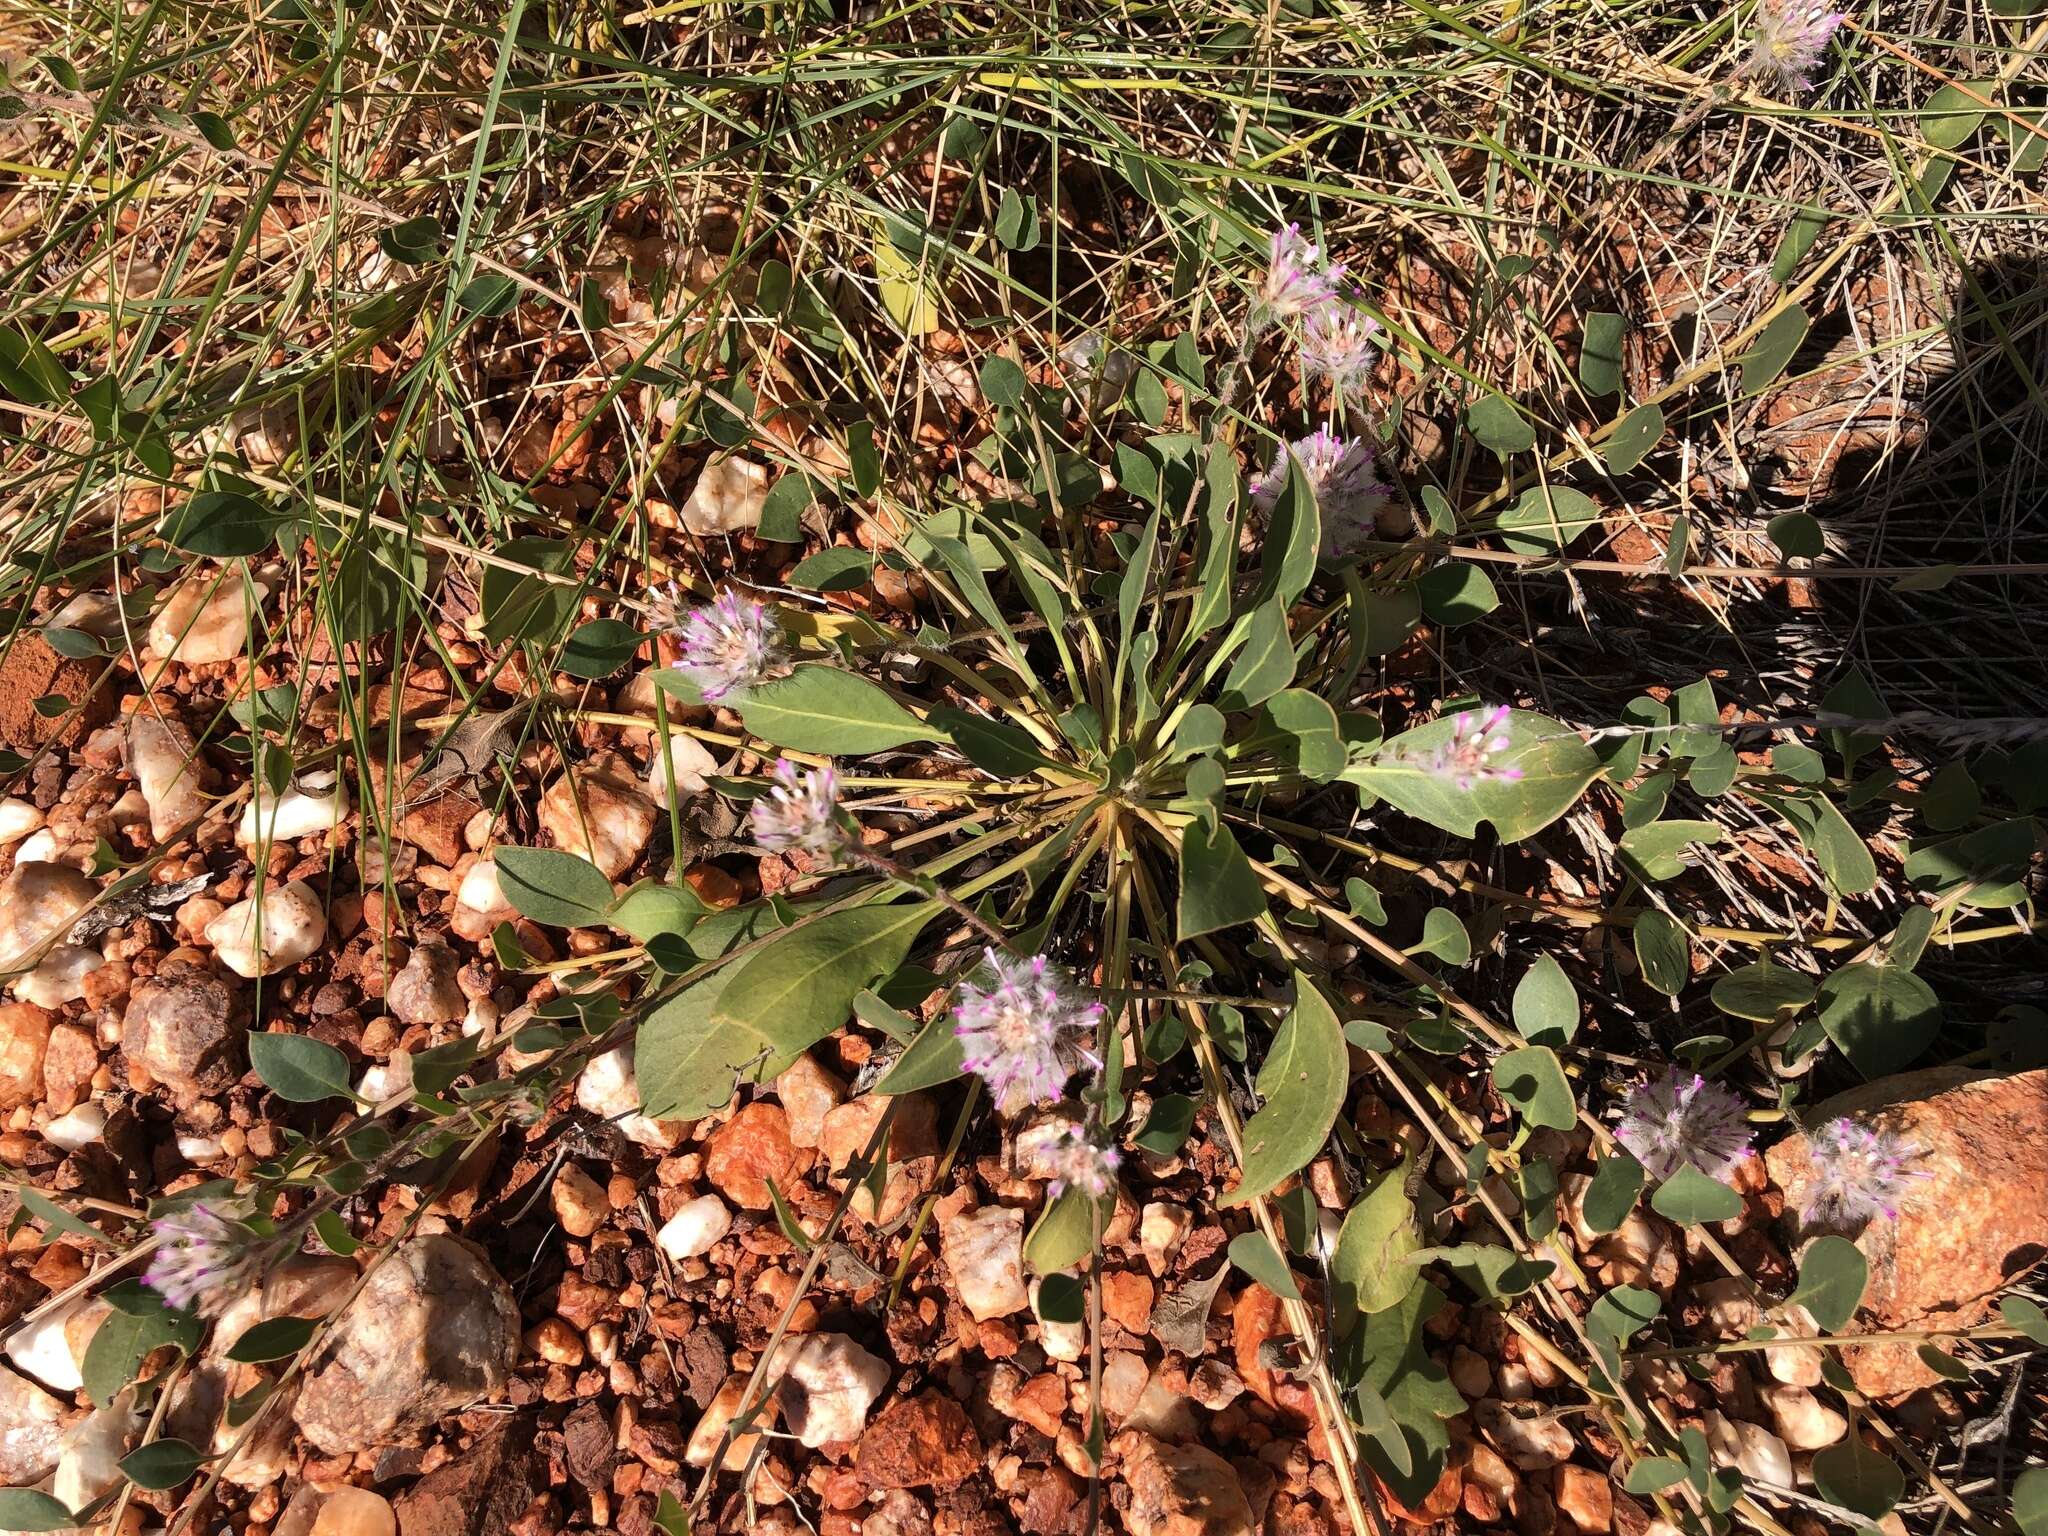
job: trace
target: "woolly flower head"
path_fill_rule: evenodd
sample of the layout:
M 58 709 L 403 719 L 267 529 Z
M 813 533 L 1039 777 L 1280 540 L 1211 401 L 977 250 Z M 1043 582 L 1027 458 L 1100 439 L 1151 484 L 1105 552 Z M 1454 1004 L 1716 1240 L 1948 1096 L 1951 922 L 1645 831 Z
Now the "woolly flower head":
M 1830 10 L 1815 0 L 1758 0 L 1752 53 L 1746 67 L 1749 74 L 1787 94 L 1807 91 L 1829 43 L 1846 18 L 1846 13 Z
M 1079 1046 L 1078 1036 L 1097 1027 L 1103 1013 L 1099 1004 L 1071 997 L 1045 956 L 1016 961 L 991 949 L 984 953 L 993 985 L 964 984 L 955 1012 L 955 1033 L 964 1047 L 963 1068 L 983 1080 L 999 1113 L 1009 1117 L 1030 1106 L 1059 1100 L 1069 1077 L 1081 1062 L 1096 1060 Z
M 753 687 L 786 671 L 780 629 L 765 607 L 728 591 L 708 605 L 697 607 L 681 617 L 677 629 L 679 654 L 674 666 L 696 685 L 706 701 L 715 703 L 734 690 Z
M 1808 1225 L 1854 1226 L 1882 1216 L 1895 1219 L 1899 1202 L 1910 1184 L 1929 1175 L 1915 1166 L 1922 1149 L 1891 1131 L 1865 1126 L 1841 1117 L 1818 1128 L 1808 1138 L 1810 1177 L 1801 1211 Z
M 848 837 L 839 810 L 839 788 L 836 773 L 830 765 L 806 771 L 788 759 L 778 759 L 772 772 L 773 785 L 766 795 L 754 801 L 750 812 L 755 839 L 762 847 L 777 852 L 798 851 L 829 858 L 843 847 Z
M 1251 328 L 1255 333 L 1277 322 L 1313 316 L 1335 303 L 1338 285 L 1344 271 L 1342 264 L 1329 266 L 1321 249 L 1303 235 L 1297 223 L 1277 228 L 1270 239 L 1267 271 L 1251 316 Z
M 158 1243 L 143 1279 L 173 1307 L 211 1315 L 221 1310 L 251 1283 L 276 1255 L 279 1240 L 261 1238 L 248 1227 L 207 1202 L 196 1201 L 151 1223 Z
M 1301 353 L 1304 371 L 1324 377 L 1337 392 L 1350 397 L 1358 397 L 1377 362 L 1380 354 L 1373 341 L 1381 328 L 1375 320 L 1338 303 L 1329 303 L 1310 313 L 1305 325 Z
M 1323 428 L 1280 449 L 1266 471 L 1251 485 L 1256 506 L 1270 514 L 1288 481 L 1290 454 L 1307 480 L 1319 508 L 1322 527 L 1322 555 L 1325 560 L 1340 561 L 1356 554 L 1366 540 L 1376 535 L 1378 513 L 1386 503 L 1390 489 L 1377 478 L 1373 447 L 1363 438 L 1345 439 Z
M 1523 776 L 1520 767 L 1500 764 L 1499 758 L 1513 746 L 1506 729 L 1511 713 L 1507 706 L 1497 706 L 1490 709 L 1461 712 L 1454 717 L 1451 735 L 1430 752 L 1407 760 L 1409 764 L 1466 792 L 1482 781 L 1512 782 Z
M 1115 1188 L 1117 1170 L 1121 1160 L 1119 1152 L 1113 1147 L 1098 1144 L 1078 1128 L 1068 1127 L 1047 1150 L 1044 1163 L 1056 1172 L 1048 1185 L 1048 1192 L 1056 1198 L 1071 1187 L 1095 1199 L 1103 1199 Z
M 1653 1178 L 1666 1179 L 1689 1165 L 1714 1178 L 1724 1178 L 1749 1150 L 1750 1136 L 1741 1100 L 1729 1090 L 1698 1075 L 1672 1071 L 1629 1092 L 1615 1136 Z

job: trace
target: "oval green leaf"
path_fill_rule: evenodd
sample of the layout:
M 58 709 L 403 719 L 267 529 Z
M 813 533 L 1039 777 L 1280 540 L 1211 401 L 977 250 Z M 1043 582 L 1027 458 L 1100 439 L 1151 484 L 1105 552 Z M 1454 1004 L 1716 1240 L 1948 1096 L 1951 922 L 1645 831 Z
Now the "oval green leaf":
M 748 730 L 765 741 L 789 749 L 835 755 L 858 755 L 936 738 L 936 729 L 914 716 L 878 685 L 856 674 L 827 665 L 803 665 L 787 677 L 756 687 L 737 697 L 738 709 Z
M 1239 1184 L 1220 1198 L 1222 1206 L 1242 1205 L 1276 1187 L 1306 1165 L 1319 1153 L 1341 1108 L 1348 1084 L 1348 1052 L 1340 1023 L 1328 1002 L 1306 977 L 1296 973 L 1296 1004 L 1280 1027 L 1255 1083 L 1265 1102 L 1243 1129 L 1244 1164 Z

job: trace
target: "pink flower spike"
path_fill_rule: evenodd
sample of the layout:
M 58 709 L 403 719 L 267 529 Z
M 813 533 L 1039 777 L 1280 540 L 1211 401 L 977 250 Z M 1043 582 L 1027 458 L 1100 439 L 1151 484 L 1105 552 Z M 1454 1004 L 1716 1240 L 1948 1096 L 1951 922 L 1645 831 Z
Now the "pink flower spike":
M 1305 372 L 1322 376 L 1341 396 L 1358 398 L 1379 360 L 1379 350 L 1373 343 L 1380 329 L 1376 320 L 1334 302 L 1311 312 L 1305 324 L 1301 353 Z
M 1311 316 L 1335 302 L 1338 283 L 1344 271 L 1343 265 L 1327 266 L 1321 249 L 1303 236 L 1297 223 L 1276 229 L 1270 239 L 1268 269 L 1250 317 L 1250 329 L 1256 334 L 1274 323 Z
M 201 1200 L 151 1223 L 158 1244 L 142 1279 L 174 1308 L 212 1316 L 233 1300 L 265 1269 L 279 1245 L 276 1240 L 259 1239 L 249 1228 Z
M 1896 1220 L 1898 1204 L 1913 1183 L 1931 1176 L 1926 1170 L 1913 1166 L 1922 1155 L 1921 1148 L 1889 1130 L 1861 1125 L 1847 1118 L 1834 1119 L 1810 1133 L 1808 1140 L 1810 1179 L 1802 1204 L 1802 1217 L 1808 1224 L 1832 1227 L 1855 1227 L 1881 1216 Z
M 780 628 L 762 604 L 742 599 L 729 590 L 708 605 L 700 606 L 681 618 L 678 632 L 679 654 L 675 667 L 697 686 L 705 701 L 716 703 L 735 690 L 756 686 L 787 671 Z
M 1667 1071 L 1662 1077 L 1634 1088 L 1626 1098 L 1614 1138 L 1656 1179 L 1667 1179 L 1688 1165 L 1714 1178 L 1723 1180 L 1749 1150 L 1751 1135 L 1740 1098 L 1724 1087 L 1695 1074 Z
M 848 837 L 840 815 L 837 775 L 830 765 L 806 771 L 788 759 L 779 759 L 772 770 L 773 788 L 750 807 L 755 841 L 773 852 L 800 851 L 819 857 L 830 857 L 842 850 Z
M 1371 444 L 1363 438 L 1344 439 L 1324 428 L 1279 449 L 1266 471 L 1251 486 L 1255 505 L 1270 515 L 1287 483 L 1290 454 L 1305 477 L 1318 504 L 1322 527 L 1321 557 L 1334 563 L 1356 555 L 1366 541 L 1377 534 L 1377 516 L 1388 500 L 1389 487 L 1377 477 L 1375 456 Z
M 1815 0 L 1758 0 L 1752 53 L 1745 67 L 1748 73 L 1785 94 L 1804 93 L 1812 88 L 1812 78 L 1837 30 L 1847 19 L 1846 13 L 1830 10 Z
M 1070 1127 L 1062 1132 L 1046 1153 L 1046 1163 L 1058 1171 L 1048 1184 L 1048 1193 L 1056 1198 L 1070 1187 L 1096 1199 L 1102 1199 L 1114 1190 L 1121 1157 L 1116 1148 L 1098 1144 L 1077 1128 Z
M 1066 1082 L 1079 1065 L 1096 1059 L 1080 1046 L 1078 1037 L 1098 1027 L 1103 1011 L 1099 1004 L 1070 997 L 1044 955 L 1017 961 L 990 948 L 984 953 L 993 986 L 964 983 L 955 1010 L 955 1033 L 963 1047 L 963 1069 L 983 1079 L 999 1114 L 1011 1117 L 1032 1105 L 1055 1102 L 1062 1096 Z

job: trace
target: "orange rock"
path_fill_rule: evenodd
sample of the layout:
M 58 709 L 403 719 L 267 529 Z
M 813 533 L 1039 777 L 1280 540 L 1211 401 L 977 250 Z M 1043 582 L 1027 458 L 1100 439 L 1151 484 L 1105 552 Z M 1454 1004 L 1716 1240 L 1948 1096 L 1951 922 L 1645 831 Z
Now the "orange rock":
M 1613 1519 L 1612 1486 L 1608 1477 L 1601 1472 L 1567 1463 L 1553 1469 L 1552 1493 L 1557 1511 L 1583 1536 L 1604 1536 L 1611 1528 Z
M 1104 1314 L 1110 1319 L 1134 1334 L 1143 1336 L 1147 1331 L 1154 1298 L 1154 1284 L 1147 1275 L 1131 1271 L 1116 1271 L 1104 1274 L 1102 1281 Z
M 779 1106 L 759 1102 L 747 1105 L 713 1135 L 706 1151 L 705 1170 L 709 1182 L 730 1200 L 750 1210 L 772 1209 L 768 1180 L 787 1195 L 814 1162 L 812 1151 L 795 1147 L 789 1138 L 786 1115 Z

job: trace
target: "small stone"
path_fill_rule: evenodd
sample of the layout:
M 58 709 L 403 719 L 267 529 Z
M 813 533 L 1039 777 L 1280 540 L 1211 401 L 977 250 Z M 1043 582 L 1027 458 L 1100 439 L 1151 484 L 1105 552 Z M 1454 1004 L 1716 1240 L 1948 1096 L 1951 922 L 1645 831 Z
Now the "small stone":
M 452 1237 L 434 1235 L 408 1240 L 389 1255 L 334 1326 L 305 1380 L 294 1417 L 307 1439 L 325 1454 L 337 1455 L 368 1449 L 416 1434 L 504 1386 L 516 1362 L 520 1340 L 518 1307 L 510 1289 L 473 1247 Z
M 717 772 L 717 764 L 711 753 L 697 737 L 684 731 L 672 731 L 668 738 L 669 748 L 666 763 L 660 750 L 655 751 L 645 779 L 647 795 L 662 810 L 670 809 L 670 774 L 672 770 L 676 795 L 685 802 L 705 794 L 709 787 L 707 776 Z
M 97 950 L 81 945 L 58 944 L 48 950 L 34 970 L 18 978 L 12 985 L 16 996 L 25 1002 L 55 1010 L 86 996 L 85 978 L 105 965 L 104 957 Z
M 328 922 L 320 897 L 307 882 L 295 880 L 280 886 L 274 885 L 231 906 L 205 926 L 205 936 L 225 966 L 246 978 L 272 974 L 297 964 L 317 951 L 327 936 Z
M 1490 1399 L 1474 1404 L 1474 1417 L 1482 1433 L 1517 1467 L 1525 1471 L 1545 1470 L 1569 1459 L 1576 1447 L 1571 1432 L 1550 1413 L 1538 1411 L 1525 1415 L 1516 1413 L 1506 1402 Z
M 1709 1447 L 1716 1461 L 1739 1469 L 1745 1477 L 1779 1488 L 1791 1488 L 1795 1484 L 1789 1449 L 1783 1440 L 1760 1425 L 1728 1418 L 1709 1408 L 1702 1415 Z
M 1582 1536 L 1602 1536 L 1611 1529 L 1613 1521 L 1612 1485 L 1607 1476 L 1591 1469 L 1570 1464 L 1561 1464 L 1553 1470 L 1552 1495 L 1556 1508 Z
M 641 1113 L 641 1101 L 633 1071 L 633 1047 L 629 1042 L 593 1058 L 578 1076 L 576 1094 L 578 1107 L 611 1124 L 629 1141 L 664 1153 L 678 1146 L 690 1129 L 690 1122 L 656 1121 Z
M 760 525 L 768 492 L 771 473 L 765 466 L 729 453 L 708 461 L 679 513 L 685 530 L 700 537 L 752 530 Z
M 1039 1322 L 1041 1346 L 1048 1358 L 1058 1361 L 1079 1361 L 1087 1351 L 1087 1330 L 1085 1317 L 1066 1322 L 1057 1322 L 1046 1319 L 1040 1307 L 1042 1280 L 1034 1276 L 1029 1284 L 1030 1305 Z
M 1460 1343 L 1453 1350 L 1448 1372 L 1452 1382 L 1462 1396 L 1469 1401 L 1476 1401 L 1492 1394 L 1493 1378 L 1490 1364 L 1486 1358 Z
M 1189 1376 L 1189 1396 L 1197 1403 L 1213 1412 L 1226 1408 L 1246 1390 L 1244 1382 L 1227 1362 L 1214 1357 L 1202 1360 Z
M 301 1486 L 276 1524 L 274 1536 L 396 1536 L 399 1528 L 393 1504 L 374 1491 L 344 1484 L 308 1483 Z
M 482 943 L 488 940 L 499 923 L 515 920 L 519 915 L 504 896 L 495 862 L 492 857 L 481 857 L 470 863 L 457 882 L 453 907 L 450 917 L 450 928 L 460 938 L 473 943 Z
M 1111 1271 L 1102 1276 L 1102 1303 L 1105 1316 L 1131 1333 L 1142 1336 L 1147 1332 L 1155 1294 L 1153 1282 L 1144 1275 L 1129 1271 Z
M 396 1496 L 395 1509 L 401 1536 L 508 1536 L 534 1496 L 537 1458 L 534 1452 L 535 1420 L 522 1414 L 479 1436 L 476 1442 Z
M 708 1467 L 720 1441 L 741 1408 L 747 1385 L 746 1374 L 734 1374 L 721 1385 L 690 1436 L 685 1453 L 685 1462 L 694 1467 Z M 737 1472 L 746 1465 L 759 1441 L 761 1430 L 772 1428 L 780 1411 L 780 1399 L 772 1394 L 752 1419 L 748 1431 L 735 1437 L 722 1460 L 722 1471 Z
M 0 798 L 0 845 L 16 842 L 43 826 L 45 819 L 43 812 L 31 802 L 14 796 Z
M 1144 1205 L 1139 1226 L 1141 1251 L 1154 1276 L 1163 1276 L 1188 1235 L 1193 1223 L 1193 1211 L 1185 1205 L 1152 1202 Z
M 385 996 L 385 1007 L 404 1024 L 431 1024 L 451 1022 L 463 1017 L 469 1004 L 458 983 L 459 960 L 452 950 L 440 943 L 424 943 L 413 950 L 405 965 L 390 979 Z
M 1175 1446 L 1141 1435 L 1135 1449 L 1125 1454 L 1124 1475 L 1132 1498 L 1124 1519 L 1132 1536 L 1251 1536 L 1255 1524 L 1236 1470 L 1222 1458 L 1198 1446 Z
M 655 1240 L 658 1247 L 673 1263 L 704 1255 L 732 1229 L 734 1219 L 730 1210 L 716 1195 L 706 1194 L 684 1204 L 657 1232 Z
M 108 1122 L 107 1112 L 96 1104 L 87 1103 L 50 1121 L 43 1131 L 45 1141 L 64 1152 L 72 1152 L 101 1140 Z
M 1136 1408 L 1150 1378 L 1150 1371 L 1142 1354 L 1124 1350 L 1108 1352 L 1104 1360 L 1101 1381 L 1101 1401 L 1103 1410 L 1112 1423 L 1121 1423 Z
M 86 1100 L 99 1065 L 99 1048 L 93 1032 L 80 1024 L 60 1023 L 51 1028 L 43 1060 L 44 1105 L 55 1115 L 63 1115 Z M 5 1051 L 0 1047 L 0 1061 L 4 1061 Z M 4 1036 L 5 1026 L 0 1024 L 0 1036 Z
M 535 1356 L 551 1364 L 579 1365 L 585 1357 L 584 1342 L 571 1325 L 557 1315 L 542 1320 L 526 1333 L 526 1344 Z
M 814 1154 L 791 1143 L 786 1113 L 779 1106 L 758 1101 L 745 1106 L 712 1136 L 705 1153 L 705 1176 L 725 1196 L 743 1209 L 766 1211 L 773 1208 L 767 1182 L 786 1194 L 811 1166 Z
M 580 1239 L 590 1237 L 610 1218 L 611 1209 L 604 1187 L 572 1161 L 562 1165 L 553 1182 L 551 1197 L 556 1217 L 569 1235 Z
M 242 654 L 253 622 L 270 593 L 267 581 L 243 577 L 238 571 L 226 569 L 192 574 L 171 588 L 152 616 L 147 631 L 148 645 L 159 658 L 195 666 L 230 660 Z
M 13 869 L 0 885 L 0 958 L 0 969 L 12 970 L 25 963 L 30 953 L 46 942 L 62 936 L 95 900 L 100 892 L 96 882 L 69 865 L 18 859 Z
M 196 950 L 173 953 L 154 977 L 137 984 L 130 995 L 122 1025 L 123 1050 L 130 1063 L 173 1090 L 181 1104 L 224 1091 L 242 1078 L 249 1003 L 240 991 L 199 960 Z
M 1024 1212 L 1012 1208 L 990 1207 L 948 1216 L 941 1224 L 942 1257 L 961 1299 L 977 1322 L 1006 1316 L 1026 1309 L 1031 1304 L 1024 1278 L 1022 1252 Z
M 207 810 L 208 803 L 202 787 L 202 768 L 192 736 L 181 723 L 162 717 L 146 705 L 128 718 L 125 733 L 125 756 L 128 772 L 134 777 L 149 809 L 151 834 L 158 842 L 172 838 Z
M 862 1435 L 855 1459 L 855 1472 L 868 1487 L 878 1490 L 923 1487 L 950 1488 L 964 1481 L 980 1469 L 982 1448 L 974 1427 L 958 1403 L 941 1393 L 930 1391 L 893 1403 Z
M 1762 1388 L 1761 1395 L 1786 1446 L 1795 1453 L 1809 1453 L 1837 1443 L 1845 1437 L 1848 1427 L 1845 1417 L 1819 1400 L 1812 1392 L 1801 1386 L 1775 1384 Z
M 346 788 L 332 770 L 306 774 L 287 786 L 282 794 L 273 797 L 259 777 L 238 826 L 237 839 L 247 849 L 274 842 L 290 842 L 342 826 L 349 815 L 350 803 Z
M 65 1420 L 70 1416 L 70 1405 L 13 1371 L 0 1370 L 0 1487 L 29 1487 L 39 1482 L 57 1466 Z
M 84 1385 L 80 1368 L 92 1336 L 111 1309 L 105 1302 L 79 1296 L 64 1306 L 9 1334 L 4 1345 L 6 1356 L 16 1366 L 55 1393 L 74 1393 Z
M 657 810 L 631 778 L 605 769 L 590 769 L 558 777 L 543 795 L 537 811 L 538 820 L 559 848 L 589 860 L 609 879 L 615 879 L 634 864 L 649 842 L 656 823 Z
M 815 1148 L 821 1145 L 825 1119 L 845 1099 L 845 1084 L 807 1053 L 798 1057 L 775 1081 L 776 1094 L 786 1113 L 789 1139 L 796 1147 Z
M 0 1007 L 0 1110 L 10 1110 L 39 1101 L 43 1095 L 43 1069 L 54 1017 L 49 1011 L 32 1003 L 20 1002 Z
M 778 1351 L 783 1369 L 779 1394 L 786 1422 L 802 1444 L 814 1449 L 830 1442 L 857 1440 L 865 1427 L 869 1410 L 890 1379 L 889 1365 L 843 1335 L 815 1332 L 798 1338 L 785 1338 Z
M 58 1463 L 50 1484 L 50 1495 L 73 1510 L 82 1509 L 110 1491 L 123 1480 L 119 1464 L 138 1436 L 144 1420 L 134 1405 L 134 1388 L 124 1389 L 109 1406 L 92 1411 L 65 1431 L 60 1444 Z

